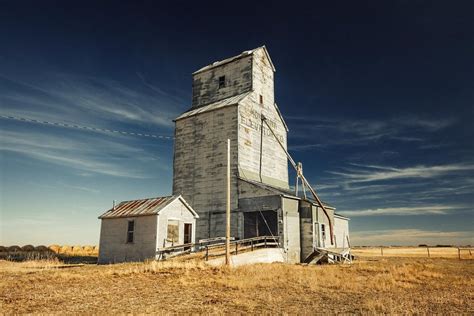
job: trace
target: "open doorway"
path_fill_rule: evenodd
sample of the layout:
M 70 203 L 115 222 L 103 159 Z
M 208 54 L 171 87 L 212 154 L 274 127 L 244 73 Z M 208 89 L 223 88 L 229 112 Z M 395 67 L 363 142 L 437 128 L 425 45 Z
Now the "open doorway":
M 190 223 L 184 223 L 184 238 L 183 243 L 185 244 L 192 243 L 192 224 Z M 185 250 L 187 250 L 191 247 L 186 247 Z
M 277 211 L 271 210 L 266 211 L 244 212 L 244 238 L 249 238 L 261 236 L 278 236 L 278 220 Z

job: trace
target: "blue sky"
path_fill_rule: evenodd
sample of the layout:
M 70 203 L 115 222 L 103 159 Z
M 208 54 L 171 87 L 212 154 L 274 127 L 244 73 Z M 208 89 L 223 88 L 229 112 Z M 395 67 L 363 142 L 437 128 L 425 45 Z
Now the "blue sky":
M 325 200 L 337 207 L 338 212 L 350 216 L 352 240 L 354 244 L 472 244 L 474 240 L 473 226 L 474 184 L 474 62 L 474 4 L 470 1 L 394 1 L 390 4 L 378 1 L 314 2 L 284 7 L 264 4 L 227 8 L 212 3 L 188 4 L 179 2 L 163 5 L 151 1 L 135 2 L 105 2 L 11 1 L 0 4 L 0 110 L 1 244 L 98 244 L 100 222 L 96 217 L 110 207 L 113 201 L 165 195 L 171 193 L 172 173 L 172 152 L 173 118 L 188 109 L 191 103 L 191 73 L 207 64 L 265 44 L 277 69 L 275 89 L 276 99 L 289 127 L 289 149 L 296 160 L 303 162 L 306 176 Z M 29 119 L 23 121 L 3 116 Z

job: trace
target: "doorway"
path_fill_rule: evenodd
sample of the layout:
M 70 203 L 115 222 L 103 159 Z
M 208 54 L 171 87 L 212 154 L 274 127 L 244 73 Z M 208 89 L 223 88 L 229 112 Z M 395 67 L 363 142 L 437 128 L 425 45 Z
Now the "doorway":
M 277 211 L 271 210 L 266 211 L 244 212 L 244 238 L 249 238 L 261 236 L 278 236 L 278 226 Z
M 186 244 L 192 243 L 192 224 L 190 223 L 184 223 L 184 238 L 183 243 Z M 190 247 L 186 247 L 185 250 L 191 249 L 190 248 Z

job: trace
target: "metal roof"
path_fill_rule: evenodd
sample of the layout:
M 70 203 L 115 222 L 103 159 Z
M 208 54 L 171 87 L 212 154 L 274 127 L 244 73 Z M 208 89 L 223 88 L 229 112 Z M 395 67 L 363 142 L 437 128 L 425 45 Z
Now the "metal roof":
M 255 51 L 260 50 L 258 49 L 263 49 L 267 57 L 274 72 L 276 71 L 273 63 L 265 46 L 264 44 L 263 46 L 250 50 L 245 51 L 238 55 L 219 61 L 213 62 L 213 63 L 203 67 L 193 73 L 193 75 L 200 73 L 205 71 L 231 62 L 240 58 L 247 57 L 245 56 L 253 55 Z
M 180 195 L 178 196 L 171 196 L 159 197 L 144 199 L 136 200 L 124 201 L 115 206 L 114 208 L 110 209 L 100 216 L 99 219 L 109 218 L 132 217 L 151 215 L 157 215 L 161 211 L 168 205 L 175 200 L 178 199 L 192 212 L 194 216 L 198 217 L 196 212 L 186 202 Z
M 207 105 L 201 106 L 197 108 L 193 108 L 182 114 L 175 119 L 175 121 L 185 118 L 193 116 L 198 114 L 215 110 L 228 106 L 236 105 L 243 101 L 245 97 L 246 97 L 252 92 L 247 92 L 241 94 L 224 99 L 211 103 Z
M 244 177 L 238 177 L 238 179 L 246 182 L 252 185 L 254 185 L 266 190 L 270 191 L 282 196 L 293 199 L 302 200 L 303 198 L 295 195 L 293 190 L 286 189 L 277 187 L 264 183 L 251 180 L 243 178 Z M 323 205 L 328 208 L 335 209 L 335 207 L 324 201 L 322 201 Z M 306 200 L 312 203 L 317 206 L 318 204 L 315 200 L 307 196 Z

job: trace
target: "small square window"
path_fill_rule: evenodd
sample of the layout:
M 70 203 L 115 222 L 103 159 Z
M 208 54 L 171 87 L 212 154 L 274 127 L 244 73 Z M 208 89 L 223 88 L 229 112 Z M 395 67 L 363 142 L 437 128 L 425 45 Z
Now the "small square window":
M 132 220 L 133 221 L 128 221 L 127 232 L 127 243 L 133 243 L 134 239 L 134 221 Z
M 260 104 L 263 104 L 263 96 L 261 95 L 259 95 L 259 100 Z
M 222 88 L 224 88 L 226 86 L 225 81 L 225 76 L 220 76 L 218 80 L 219 80 L 219 89 Z

